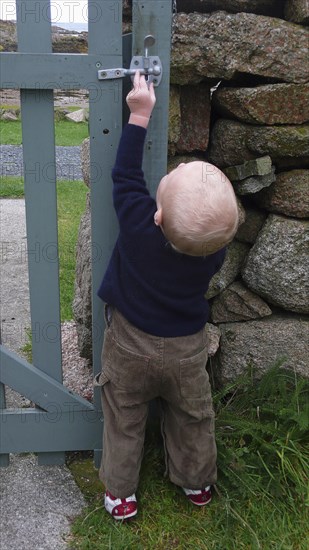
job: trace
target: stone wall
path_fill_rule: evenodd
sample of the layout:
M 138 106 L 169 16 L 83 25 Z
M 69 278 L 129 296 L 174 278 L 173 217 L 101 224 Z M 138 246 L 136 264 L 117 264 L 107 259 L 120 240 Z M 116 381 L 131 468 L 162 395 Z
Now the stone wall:
M 169 135 L 169 167 L 197 158 L 207 160 L 219 166 L 231 179 L 239 200 L 243 221 L 234 240 L 229 247 L 224 265 L 211 283 L 208 293 L 211 305 L 211 332 L 216 336 L 220 330 L 220 348 L 210 360 L 215 379 L 223 382 L 231 379 L 250 366 L 258 374 L 278 361 L 308 377 L 309 338 L 308 229 L 309 205 L 309 64 L 308 60 L 309 28 L 309 5 L 307 0 L 200 0 L 178 1 L 178 14 L 174 17 L 172 54 Z M 84 356 L 92 352 L 89 337 L 90 316 L 89 303 L 89 276 L 84 275 L 89 261 L 84 251 L 78 262 L 76 286 L 75 313 L 79 323 L 80 347 Z M 88 141 L 83 146 L 85 180 L 89 183 L 88 164 Z M 88 232 L 84 229 L 80 235 L 79 249 L 85 250 Z M 81 228 L 86 226 L 89 210 L 82 221 Z

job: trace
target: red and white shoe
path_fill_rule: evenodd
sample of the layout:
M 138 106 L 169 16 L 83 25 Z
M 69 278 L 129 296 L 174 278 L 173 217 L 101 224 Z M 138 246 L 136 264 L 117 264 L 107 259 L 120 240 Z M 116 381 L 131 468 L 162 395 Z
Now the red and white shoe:
M 183 489 L 188 499 L 189 500 L 194 504 L 198 506 L 203 506 L 208 504 L 211 500 L 212 499 L 211 488 L 212 487 L 208 486 L 207 487 L 201 490 L 195 490 L 184 488 Z
M 107 490 L 104 497 L 104 504 L 106 509 L 108 513 L 110 513 L 115 520 L 125 520 L 134 517 L 137 513 L 137 502 L 135 494 L 133 494 L 126 498 L 119 498 L 115 497 Z

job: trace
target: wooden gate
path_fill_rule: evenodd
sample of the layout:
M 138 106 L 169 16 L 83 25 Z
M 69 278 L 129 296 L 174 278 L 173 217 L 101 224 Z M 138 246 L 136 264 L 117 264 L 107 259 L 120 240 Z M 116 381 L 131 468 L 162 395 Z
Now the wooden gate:
M 144 36 L 151 34 L 157 39 L 149 55 L 159 55 L 163 68 L 162 80 L 156 91 L 157 103 L 148 132 L 145 152 L 144 171 L 152 193 L 166 171 L 170 48 L 172 0 L 133 0 L 132 36 L 122 37 L 122 0 L 88 0 L 88 54 L 52 54 L 50 0 L 16 0 L 18 47 L 18 53 L 1 53 L 1 88 L 20 89 L 23 144 L 28 262 L 32 333 L 40 334 L 32 341 L 33 365 L 1 345 L 0 350 L 0 466 L 9 465 L 9 453 L 36 452 L 40 464 L 63 464 L 66 450 L 94 450 L 97 465 L 100 461 L 102 426 L 103 421 L 99 393 L 96 388 L 93 404 L 71 392 L 62 383 L 60 302 L 59 295 L 59 277 L 53 89 L 89 89 L 90 174 L 91 184 L 92 250 L 93 375 L 101 370 L 100 358 L 104 328 L 103 305 L 96 293 L 107 265 L 117 234 L 117 225 L 112 204 L 112 189 L 111 172 L 122 127 L 122 79 L 99 80 L 99 71 L 123 66 L 131 56 L 131 42 L 133 55 L 143 56 Z M 6 409 L 4 386 L 8 386 L 35 403 L 36 408 Z M 35 254 L 36 250 L 43 251 L 51 242 L 56 253 L 51 262 L 49 254 Z M 53 338 L 44 337 L 49 329 L 53 332 Z M 127 77 L 124 90 L 128 89 L 129 82 Z

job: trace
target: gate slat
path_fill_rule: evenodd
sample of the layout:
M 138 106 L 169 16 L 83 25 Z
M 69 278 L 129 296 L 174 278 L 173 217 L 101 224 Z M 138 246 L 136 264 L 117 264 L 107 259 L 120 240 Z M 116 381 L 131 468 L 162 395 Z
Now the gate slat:
M 22 135 L 23 140 L 25 197 L 26 204 L 27 240 L 30 300 L 31 308 L 32 344 L 33 364 L 58 381 L 62 382 L 61 353 L 61 334 L 59 288 L 58 238 L 57 217 L 56 174 L 54 127 L 54 113 L 53 90 L 21 90 Z M 52 53 L 50 10 L 50 2 L 46 0 L 38 2 L 34 0 L 16 0 L 18 48 L 21 52 L 33 53 L 37 52 Z M 55 454 L 49 458 L 45 453 L 38 457 L 39 464 L 55 463 Z M 65 455 L 57 456 L 57 463 L 65 461 Z

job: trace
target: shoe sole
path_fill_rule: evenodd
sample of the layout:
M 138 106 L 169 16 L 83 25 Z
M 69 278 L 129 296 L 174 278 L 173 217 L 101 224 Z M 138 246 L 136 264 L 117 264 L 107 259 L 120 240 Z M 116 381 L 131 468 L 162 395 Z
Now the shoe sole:
M 191 502 L 190 503 L 196 506 L 202 507 L 203 506 L 207 505 L 211 502 L 212 498 L 211 498 L 205 502 L 201 503 L 194 502 L 189 498 L 187 499 Z
M 128 519 L 131 519 L 137 515 L 137 510 L 133 512 L 124 516 L 115 516 L 111 514 L 112 517 L 117 521 L 124 521 Z

